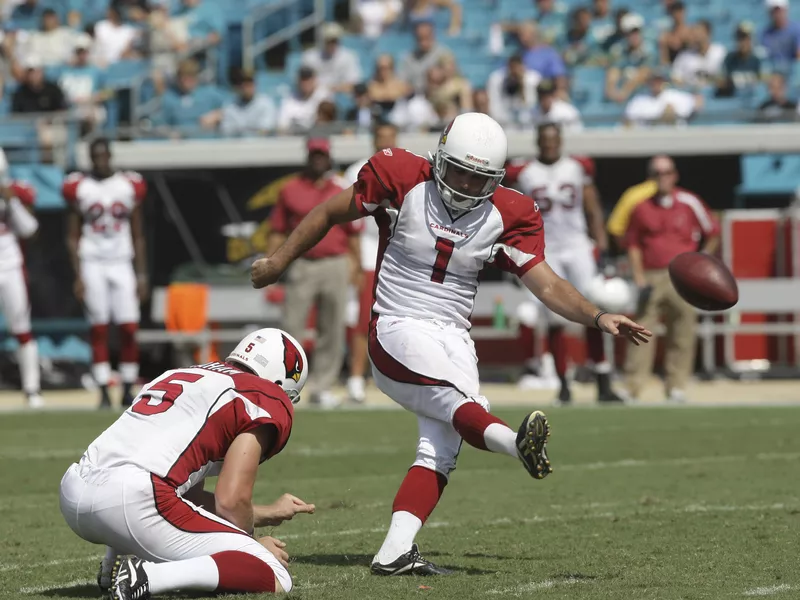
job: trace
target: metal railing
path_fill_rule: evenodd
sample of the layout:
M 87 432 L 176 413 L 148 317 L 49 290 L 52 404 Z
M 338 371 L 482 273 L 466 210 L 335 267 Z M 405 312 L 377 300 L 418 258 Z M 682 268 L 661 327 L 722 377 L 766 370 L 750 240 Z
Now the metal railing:
M 298 16 L 300 0 L 279 0 L 278 1 L 255 9 L 245 18 L 242 25 L 243 43 L 242 63 L 245 68 L 254 69 L 256 57 L 282 43 L 294 38 L 304 31 L 313 28 L 318 29 L 325 19 L 325 0 L 315 0 L 314 8 L 311 14 L 299 18 L 293 23 L 259 41 L 255 39 L 257 25 L 284 9 L 294 8 L 293 15 Z

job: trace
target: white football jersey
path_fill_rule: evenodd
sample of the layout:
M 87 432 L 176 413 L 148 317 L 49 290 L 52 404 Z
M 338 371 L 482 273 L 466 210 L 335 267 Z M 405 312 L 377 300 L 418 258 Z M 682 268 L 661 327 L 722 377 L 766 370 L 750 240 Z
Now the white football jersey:
M 228 448 L 237 435 L 264 425 L 273 425 L 277 431 L 274 446 L 262 460 L 272 457 L 283 449 L 291 431 L 294 408 L 285 393 L 278 385 L 237 369 L 227 364 L 216 362 L 167 372 L 144 387 L 130 408 L 89 446 L 82 459 L 94 467 L 104 469 L 126 466 L 136 466 L 159 478 L 182 493 L 206 477 L 218 474 Z
M 130 215 L 146 195 L 146 183 L 137 172 L 117 172 L 106 179 L 97 179 L 90 174 L 74 173 L 67 177 L 62 188 L 64 198 L 78 210 L 83 218 L 83 224 L 79 248 L 79 256 L 83 259 L 115 261 L 132 259 L 134 254 L 133 243 L 130 226 Z
M 572 157 L 564 156 L 555 163 L 548 165 L 536 160 L 529 163 L 519 174 L 517 185 L 522 192 L 532 197 L 538 205 L 545 225 L 547 247 L 550 252 L 568 251 L 572 243 L 589 241 L 588 231 L 583 202 L 583 186 L 591 183 L 591 179 L 580 162 Z
M 480 272 L 486 263 L 493 262 L 500 268 L 520 276 L 544 259 L 544 238 L 542 222 L 533 200 L 514 190 L 499 187 L 491 199 L 454 219 L 447 210 L 437 190 L 430 161 L 401 149 L 386 149 L 374 155 L 360 171 L 356 185 L 356 203 L 363 214 L 374 216 L 380 232 L 376 281 L 376 294 L 373 310 L 378 314 L 437 320 L 469 328 Z
M 374 271 L 376 267 L 377 256 L 379 243 L 379 231 L 377 225 L 373 219 L 366 219 L 360 238 L 362 270 L 367 271 Z M 362 160 L 351 165 L 344 173 L 343 178 L 348 186 L 355 184 L 361 169 L 367 162 L 367 160 Z
M 7 203 L 3 201 L 0 208 L 0 270 L 15 269 L 23 265 L 23 255 L 18 238 L 12 229 L 8 221 L 9 216 Z M 9 184 L 15 195 L 25 207 L 32 206 L 35 202 L 35 189 L 27 183 L 22 181 L 14 181 Z

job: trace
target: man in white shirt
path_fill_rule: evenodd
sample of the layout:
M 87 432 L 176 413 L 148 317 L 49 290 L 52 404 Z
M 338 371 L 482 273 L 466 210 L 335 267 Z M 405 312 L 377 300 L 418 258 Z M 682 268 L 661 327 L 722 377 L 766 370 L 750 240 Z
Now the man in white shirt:
M 54 66 L 68 62 L 72 56 L 75 43 L 78 34 L 71 29 L 62 25 L 55 10 L 48 8 L 43 11 L 41 19 L 41 27 L 39 31 L 32 32 L 27 37 L 19 52 L 23 61 L 29 56 L 34 56 L 38 58 L 43 66 Z
M 105 67 L 120 60 L 134 57 L 133 46 L 140 33 L 134 27 L 124 22 L 118 8 L 110 6 L 107 13 L 107 18 L 97 23 L 94 28 L 95 43 L 93 50 L 94 62 L 101 67 Z
M 683 91 L 667 87 L 666 75 L 656 70 L 649 78 L 649 93 L 639 94 L 630 100 L 625 110 L 625 120 L 628 125 L 640 125 L 660 123 L 665 124 L 683 124 L 702 106 L 702 97 Z
M 536 88 L 541 80 L 541 76 L 537 71 L 527 70 L 520 55 L 515 55 L 509 58 L 506 67 L 498 69 L 491 73 L 487 81 L 486 90 L 489 97 L 490 116 L 503 125 L 512 124 L 528 124 L 530 120 L 530 111 L 536 103 Z
M 680 52 L 673 63 L 671 77 L 676 84 L 697 87 L 712 84 L 722 72 L 723 66 L 727 52 L 725 47 L 721 44 L 711 42 L 712 36 L 712 24 L 706 20 L 700 20 L 692 27 L 691 34 L 692 42 L 690 48 Z
M 350 93 L 354 85 L 362 80 L 361 68 L 358 56 L 351 50 L 340 46 L 340 39 L 344 32 L 343 28 L 337 22 L 326 23 L 322 28 L 323 49 L 314 48 L 307 50 L 302 57 L 302 65 L 313 69 L 318 75 L 318 82 L 334 92 Z
M 277 112 L 273 100 L 265 95 L 257 94 L 253 75 L 250 71 L 246 71 L 241 74 L 237 87 L 237 100 L 224 105 L 221 126 L 223 135 L 232 137 L 263 134 L 274 130 L 277 119 Z
M 324 100 L 329 99 L 330 95 L 328 89 L 318 83 L 315 71 L 309 67 L 305 66 L 299 69 L 298 74 L 297 87 L 295 93 L 283 99 L 279 112 L 278 123 L 278 130 L 282 133 L 297 131 L 304 132 L 309 130 L 316 123 L 318 105 Z
M 532 111 L 532 120 L 535 127 L 547 123 L 558 124 L 563 131 L 581 131 L 583 127 L 579 111 L 567 101 L 562 100 L 557 97 L 555 83 L 551 80 L 543 80 L 537 88 L 538 103 Z

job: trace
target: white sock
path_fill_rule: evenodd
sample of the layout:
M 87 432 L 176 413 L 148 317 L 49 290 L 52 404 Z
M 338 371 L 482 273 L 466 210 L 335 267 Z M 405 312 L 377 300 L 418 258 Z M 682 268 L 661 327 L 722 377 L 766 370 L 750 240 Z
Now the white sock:
M 423 524 L 419 518 L 409 512 L 403 511 L 393 512 L 389 529 L 383 544 L 373 560 L 384 565 L 389 564 L 410 550 L 416 536 Z
M 516 436 L 518 434 L 502 423 L 492 423 L 484 430 L 484 442 L 488 450 L 497 453 L 504 453 L 517 458 Z
M 101 363 L 93 363 L 91 369 L 92 375 L 98 386 L 105 386 L 109 384 L 111 372 L 110 364 L 106 361 Z
M 22 345 L 18 349 L 18 359 L 23 392 L 27 394 L 38 394 L 40 391 L 40 370 L 38 354 L 38 345 L 34 339 Z
M 611 371 L 611 365 L 609 361 L 603 361 L 594 365 L 594 372 L 598 374 L 609 374 Z
M 119 366 L 120 378 L 123 383 L 135 384 L 137 382 L 139 373 L 139 363 L 120 363 Z
M 143 566 L 149 581 L 151 595 L 155 596 L 167 592 L 179 590 L 190 590 L 213 591 L 217 589 L 219 582 L 219 574 L 216 562 L 209 555 L 185 560 L 161 563 L 154 563 L 146 562 Z

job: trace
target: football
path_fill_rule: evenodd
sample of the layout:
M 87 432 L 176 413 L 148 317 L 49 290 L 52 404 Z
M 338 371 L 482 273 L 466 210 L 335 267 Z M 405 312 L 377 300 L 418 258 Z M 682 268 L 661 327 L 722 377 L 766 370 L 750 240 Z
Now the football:
M 738 285 L 730 270 L 718 259 L 710 255 L 698 252 L 687 252 L 676 256 L 670 263 L 668 268 L 671 281 L 679 295 L 690 304 L 702 310 L 711 311 L 719 311 L 726 310 L 734 306 L 738 301 Z

